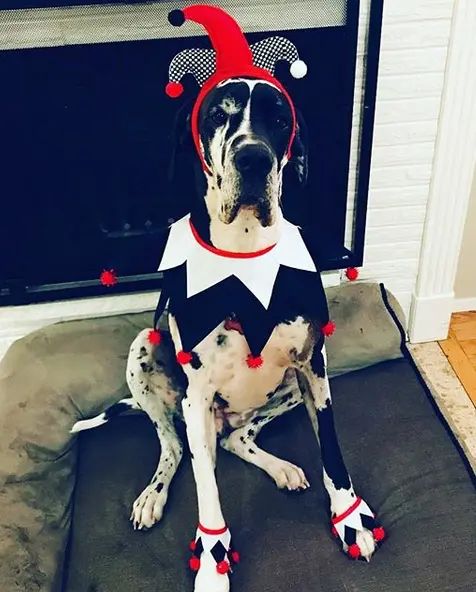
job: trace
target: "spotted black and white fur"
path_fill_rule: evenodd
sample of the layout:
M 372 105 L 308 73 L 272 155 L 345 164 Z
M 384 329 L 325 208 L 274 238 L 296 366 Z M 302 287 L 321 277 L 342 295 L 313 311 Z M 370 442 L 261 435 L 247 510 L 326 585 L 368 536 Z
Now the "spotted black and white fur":
M 222 512 L 215 473 L 216 444 L 265 471 L 281 489 L 296 490 L 309 488 L 309 483 L 302 469 L 259 448 L 255 441 L 261 429 L 276 417 L 304 402 L 310 415 L 321 445 L 324 485 L 329 495 L 331 514 L 340 515 L 356 501 L 356 495 L 342 457 L 334 427 L 331 397 L 326 370 L 326 357 L 322 336 L 309 318 L 295 313 L 276 325 L 262 353 L 264 365 L 253 371 L 244 363 L 249 350 L 245 338 L 239 331 L 227 330 L 224 323 L 215 329 L 195 348 L 193 362 L 183 367 L 182 383 L 173 374 L 179 369 L 171 360 L 168 365 L 161 359 L 165 347 L 151 345 L 147 339 L 149 328 L 142 331 L 131 345 L 127 368 L 127 380 L 133 399 L 117 403 L 144 410 L 154 423 L 161 446 L 160 461 L 150 483 L 133 504 L 131 519 L 135 529 L 151 528 L 162 516 L 170 484 L 182 456 L 182 445 L 174 427 L 174 418 L 177 414 L 185 421 L 197 490 L 199 523 L 216 530 L 227 524 Z M 271 84 L 256 80 L 234 79 L 223 83 L 209 93 L 202 105 L 199 116 L 199 128 L 205 159 L 210 172 L 205 174 L 195 153 L 194 161 L 197 196 L 191 207 L 192 219 L 201 237 L 215 247 L 231 251 L 256 251 L 276 242 L 279 238 L 278 213 L 283 204 L 283 172 L 286 166 L 298 183 L 304 183 L 307 175 L 307 155 L 301 121 L 292 148 L 292 159 L 288 164 L 286 154 L 291 134 L 291 110 L 282 94 Z M 214 561 L 203 560 L 195 582 L 195 592 L 228 592 L 229 576 L 218 574 Z M 366 528 L 344 542 L 344 551 L 355 541 L 368 561 L 377 547 L 371 531 Z M 169 316 L 170 333 L 176 351 L 181 350 L 181 337 L 173 316 Z M 78 429 L 103 423 L 117 407 L 96 419 L 79 423 Z M 190 122 L 186 113 L 183 119 L 185 127 Z M 190 134 L 186 130 L 178 137 L 187 138 Z

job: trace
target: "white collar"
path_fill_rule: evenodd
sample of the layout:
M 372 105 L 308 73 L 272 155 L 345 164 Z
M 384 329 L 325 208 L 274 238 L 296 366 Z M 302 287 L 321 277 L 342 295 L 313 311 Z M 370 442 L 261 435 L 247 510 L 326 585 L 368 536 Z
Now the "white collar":
M 278 272 L 281 265 L 306 271 L 317 272 L 316 266 L 302 238 L 299 228 L 282 218 L 281 236 L 275 246 L 263 254 L 247 258 L 236 258 L 224 255 L 199 243 L 193 234 L 189 214 L 171 225 L 168 239 L 158 271 L 164 271 L 187 263 L 187 297 L 189 298 L 217 284 L 231 276 L 237 277 L 256 297 L 266 309 L 268 308 Z

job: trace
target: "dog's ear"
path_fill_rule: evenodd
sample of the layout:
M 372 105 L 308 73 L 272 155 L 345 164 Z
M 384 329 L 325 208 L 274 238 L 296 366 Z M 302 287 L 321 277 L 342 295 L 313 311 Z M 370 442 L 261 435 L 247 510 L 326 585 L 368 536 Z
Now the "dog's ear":
M 176 219 L 190 212 L 197 195 L 204 195 L 207 187 L 203 188 L 204 176 L 200 169 L 191 131 L 191 115 L 193 103 L 190 101 L 182 106 L 176 114 L 175 120 L 170 139 L 171 153 L 168 172 L 168 198 L 169 202 L 168 206 L 171 217 Z M 196 173 L 197 166 L 201 175 Z
M 193 153 L 193 144 L 191 130 L 191 119 L 192 103 L 189 101 L 180 107 L 176 115 L 172 129 L 171 146 L 171 155 L 168 172 L 168 178 L 169 182 L 175 185 L 177 181 L 183 178 L 184 163 L 184 159 L 188 160 Z
M 308 177 L 308 136 L 307 127 L 301 112 L 297 111 L 297 125 L 295 138 L 291 147 L 291 159 L 286 168 L 289 168 L 300 186 L 303 187 L 306 185 Z
M 306 124 L 302 115 L 298 111 L 297 116 L 297 126 L 296 135 L 291 148 L 291 159 L 284 168 L 283 173 L 283 188 L 281 201 L 283 212 L 286 218 L 295 224 L 302 226 L 309 220 L 309 200 L 304 189 L 308 179 L 308 137 Z

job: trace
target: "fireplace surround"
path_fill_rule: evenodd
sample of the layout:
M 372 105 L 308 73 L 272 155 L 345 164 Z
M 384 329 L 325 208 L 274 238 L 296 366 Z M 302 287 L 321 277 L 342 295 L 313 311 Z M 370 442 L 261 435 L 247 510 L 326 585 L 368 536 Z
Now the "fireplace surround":
M 170 57 L 191 44 L 208 47 L 206 36 L 196 36 L 197 28 L 168 29 L 166 15 L 174 3 L 160 2 L 146 5 L 164 25 L 162 38 L 106 43 L 93 43 L 0 52 L 0 61 L 7 89 L 0 97 L 8 149 L 3 158 L 5 196 L 0 224 L 0 306 L 70 299 L 112 293 L 99 284 L 98 277 L 103 268 L 115 268 L 120 280 L 112 291 L 117 294 L 160 288 L 161 275 L 156 272 L 163 230 L 169 222 L 185 214 L 193 188 L 187 175 L 171 178 L 168 173 L 177 104 L 163 94 Z M 281 32 L 295 43 L 310 69 L 306 79 L 295 81 L 284 68 L 277 73 L 291 93 L 306 122 L 309 133 L 310 179 L 302 193 L 282 196 L 287 217 L 301 226 L 311 225 L 322 254 L 320 265 L 323 271 L 361 265 L 363 258 L 366 213 L 383 0 L 319 0 L 293 3 L 275 2 L 273 15 L 264 0 L 252 2 L 228 1 L 220 3 L 242 22 L 251 42 Z M 45 5 L 31 0 L 25 6 Z M 196 91 L 191 90 L 184 100 L 191 99 Z

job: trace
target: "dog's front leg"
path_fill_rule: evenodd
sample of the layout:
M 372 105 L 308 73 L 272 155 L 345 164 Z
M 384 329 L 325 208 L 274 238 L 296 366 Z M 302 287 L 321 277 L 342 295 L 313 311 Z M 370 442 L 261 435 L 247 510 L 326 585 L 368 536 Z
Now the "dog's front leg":
M 189 386 L 182 404 L 197 491 L 199 522 L 194 540 L 191 545 L 192 555 L 190 562 L 191 569 L 197 572 L 195 583 L 195 592 L 229 592 L 229 580 L 228 575 L 232 553 L 231 546 L 231 536 L 224 519 L 221 507 L 215 473 L 216 435 L 213 406 L 213 398 L 214 392 L 205 376 L 197 376 L 197 374 L 205 375 L 205 371 L 196 373 L 193 377 L 189 376 Z
M 331 395 L 325 364 L 325 351 L 315 349 L 311 359 L 297 369 L 298 380 L 311 420 L 317 429 L 321 450 L 324 484 L 330 499 L 333 533 L 342 543 L 343 549 L 352 558 L 363 558 L 369 561 L 378 544 L 385 536 L 383 528 L 377 524 L 374 514 L 365 501 L 356 495 L 340 449 L 334 423 Z

